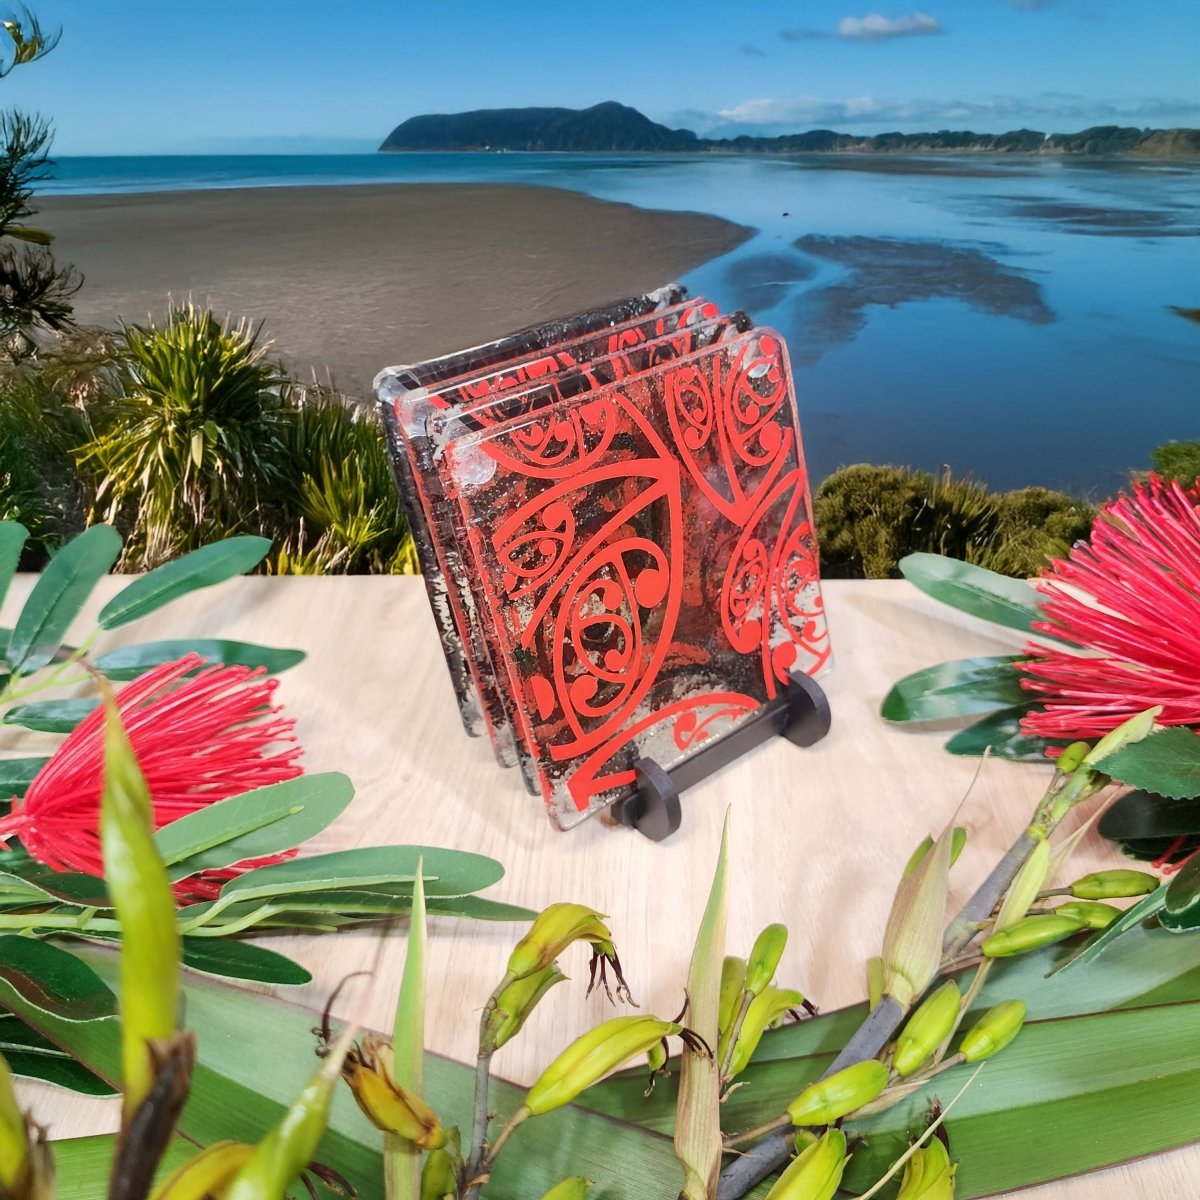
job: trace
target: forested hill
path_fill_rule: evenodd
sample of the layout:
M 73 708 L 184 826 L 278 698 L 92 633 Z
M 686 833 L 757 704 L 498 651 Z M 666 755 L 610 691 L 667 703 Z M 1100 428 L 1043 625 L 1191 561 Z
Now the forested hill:
M 908 134 L 892 133 L 864 136 L 819 129 L 775 137 L 700 138 L 691 131 L 659 125 L 632 107 L 609 101 L 586 109 L 552 108 L 488 109 L 452 114 L 431 114 L 412 117 L 396 127 L 380 146 L 381 151 L 448 150 L 622 152 L 887 153 L 999 153 L 1176 158 L 1200 157 L 1200 129 L 1157 130 L 1103 125 L 1068 134 L 1022 129 L 1000 134 L 979 134 L 969 131 L 944 131 Z

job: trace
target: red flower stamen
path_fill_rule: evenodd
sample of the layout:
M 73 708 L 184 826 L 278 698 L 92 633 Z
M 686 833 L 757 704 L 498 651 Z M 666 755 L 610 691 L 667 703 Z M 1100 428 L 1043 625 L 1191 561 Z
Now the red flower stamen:
M 1079 651 L 1030 645 L 1019 668 L 1027 674 L 1022 686 L 1037 694 L 1042 706 L 1022 719 L 1024 732 L 1044 737 L 1077 739 L 1101 736 L 1135 714 L 1159 704 L 1161 725 L 1200 725 L 1200 488 L 1187 489 L 1154 477 L 1103 507 L 1093 526 L 1090 541 L 1077 543 L 1067 559 L 1052 562 L 1038 583 L 1045 620 L 1034 624 L 1035 630 L 1079 647 Z
M 292 720 L 271 700 L 278 682 L 258 667 L 203 665 L 204 660 L 192 653 L 181 660 L 156 667 L 119 691 L 116 702 L 152 797 L 156 828 L 217 801 L 302 774 Z M 31 856 L 54 870 L 104 875 L 99 825 L 104 749 L 104 710 L 98 707 L 76 727 L 33 780 L 23 800 L 14 800 L 10 814 L 0 819 L 0 846 L 7 848 L 5 839 L 16 836 Z M 276 857 L 194 877 L 176 886 L 181 897 L 213 896 L 222 881 L 256 865 L 280 860 Z

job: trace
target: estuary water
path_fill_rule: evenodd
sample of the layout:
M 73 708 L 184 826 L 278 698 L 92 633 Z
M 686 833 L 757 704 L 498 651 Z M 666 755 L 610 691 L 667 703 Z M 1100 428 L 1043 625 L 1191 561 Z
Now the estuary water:
M 417 182 L 515 183 L 566 188 L 647 208 L 711 213 L 757 230 L 746 244 L 690 273 L 683 282 L 727 308 L 740 308 L 784 334 L 792 357 L 808 460 L 815 481 L 843 463 L 886 462 L 972 474 L 999 489 L 1038 483 L 1103 498 L 1149 461 L 1150 448 L 1168 440 L 1200 437 L 1200 325 L 1173 310 L 1200 308 L 1200 164 L 997 158 L 633 156 L 433 153 L 376 155 L 62 158 L 43 191 L 62 194 L 300 185 Z

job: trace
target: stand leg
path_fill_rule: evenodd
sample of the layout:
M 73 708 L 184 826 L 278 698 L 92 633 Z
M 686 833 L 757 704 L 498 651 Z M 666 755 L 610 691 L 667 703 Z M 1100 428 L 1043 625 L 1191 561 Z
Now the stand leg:
M 621 824 L 636 829 L 651 840 L 662 841 L 679 828 L 681 823 L 681 807 L 679 793 L 668 772 L 652 759 L 642 758 L 635 763 L 638 791 L 620 803 L 616 816 Z

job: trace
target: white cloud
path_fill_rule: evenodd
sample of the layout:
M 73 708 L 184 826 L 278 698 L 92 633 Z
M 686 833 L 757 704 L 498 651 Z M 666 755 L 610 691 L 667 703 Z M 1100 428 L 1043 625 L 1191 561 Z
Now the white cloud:
M 908 36 L 936 35 L 943 32 L 939 21 L 931 15 L 919 11 L 894 18 L 888 18 L 876 12 L 863 17 L 843 17 L 836 26 L 836 36 L 845 39 L 876 41 Z

